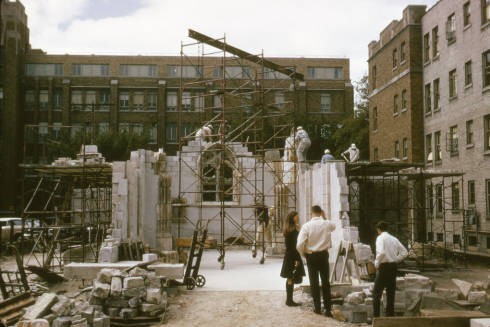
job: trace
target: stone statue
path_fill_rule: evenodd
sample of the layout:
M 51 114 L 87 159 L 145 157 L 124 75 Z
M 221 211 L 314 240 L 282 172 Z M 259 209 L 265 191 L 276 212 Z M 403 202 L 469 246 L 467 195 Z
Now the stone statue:
M 359 160 L 360 151 L 359 150 L 354 143 L 346 150 L 347 151 L 342 152 L 342 157 L 348 162 L 355 162 Z M 348 156 L 348 157 L 346 156 L 347 154 Z
M 306 157 L 308 150 L 309 149 L 311 145 L 311 141 L 307 132 L 300 126 L 298 126 L 297 129 L 295 137 L 296 153 L 298 162 L 302 162 L 306 161 Z
M 325 149 L 324 154 L 321 159 L 321 162 L 322 164 L 327 162 L 328 161 L 335 160 L 334 156 L 331 154 L 329 149 Z
M 209 125 L 205 125 L 198 130 L 195 137 L 196 141 L 199 140 L 203 141 L 204 142 L 211 142 L 212 140 L 212 136 L 211 138 L 212 132 L 212 125 L 208 124 Z

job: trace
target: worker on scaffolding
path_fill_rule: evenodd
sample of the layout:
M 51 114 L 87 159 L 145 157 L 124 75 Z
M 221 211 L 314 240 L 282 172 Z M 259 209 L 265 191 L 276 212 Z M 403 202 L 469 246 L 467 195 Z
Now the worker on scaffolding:
M 265 254 L 267 246 L 272 246 L 271 223 L 271 213 L 273 213 L 273 207 L 271 207 L 269 213 L 269 208 L 262 203 L 259 203 L 255 210 L 255 214 L 258 224 L 256 231 L 256 235 L 252 249 L 253 257 L 256 257 L 257 251 L 257 246 L 262 247 L 262 257 L 259 263 L 263 264 L 265 260 Z

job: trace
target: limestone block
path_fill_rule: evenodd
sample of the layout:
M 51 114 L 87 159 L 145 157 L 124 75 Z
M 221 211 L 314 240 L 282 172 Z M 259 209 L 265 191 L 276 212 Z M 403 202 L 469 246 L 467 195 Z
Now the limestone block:
M 110 327 L 110 318 L 106 316 L 101 316 L 103 317 L 95 318 L 94 319 L 92 326 L 95 327 Z
M 143 287 L 138 287 L 126 289 L 124 288 L 123 287 L 122 294 L 125 298 L 134 298 L 132 297 L 145 298 L 146 296 L 146 289 L 143 285 Z
M 369 245 L 361 243 L 355 243 L 353 246 L 355 255 L 357 260 L 358 264 L 365 263 L 366 263 L 372 260 L 373 256 L 371 248 Z
M 482 304 L 486 302 L 486 291 L 470 291 L 468 294 L 468 302 L 473 303 Z
M 71 317 L 67 317 L 65 316 L 63 317 L 59 317 L 54 320 L 52 324 L 52 327 L 69 327 L 71 324 Z
M 405 288 L 408 289 L 426 289 L 431 290 L 431 282 L 429 278 L 421 275 L 413 274 L 407 274 L 405 277 Z
M 124 277 L 123 288 L 126 289 L 135 288 L 144 287 L 144 279 L 141 277 L 126 277 L 125 279 Z
M 58 302 L 53 305 L 50 310 L 55 314 L 58 316 L 70 315 L 69 314 L 73 306 L 73 302 L 68 298 L 65 296 L 58 296 Z
M 103 283 L 96 281 L 94 281 L 94 285 L 93 287 L 92 294 L 96 297 L 103 299 L 107 298 L 109 296 L 110 292 L 111 285 L 109 284 Z
M 161 251 L 160 253 L 162 262 L 167 263 L 178 263 L 179 258 L 178 256 L 178 252 L 176 251 Z
M 102 268 L 97 274 L 97 281 L 101 282 L 102 283 L 106 283 L 110 284 L 115 270 L 114 269 L 106 268 Z
M 103 305 L 104 301 L 104 300 L 94 296 L 91 292 L 88 302 L 89 305 Z
M 342 229 L 342 234 L 343 240 L 354 243 L 357 243 L 359 240 L 359 232 L 357 227 L 346 227 Z
M 118 251 L 118 246 L 116 245 L 111 245 L 109 246 L 104 246 L 100 248 L 99 253 L 99 262 L 104 263 L 108 262 L 111 263 L 118 262 L 119 258 Z
M 148 262 L 158 260 L 158 255 L 154 253 L 146 253 L 144 254 L 143 255 L 143 262 Z
M 95 317 L 99 317 L 104 314 L 103 313 L 104 307 L 101 305 L 91 305 L 91 306 L 94 310 L 94 319 Z
M 38 297 L 35 304 L 27 308 L 27 310 L 22 319 L 25 320 L 32 320 L 46 315 L 51 308 L 58 300 L 57 295 L 53 293 L 45 293 Z
M 121 196 L 125 196 L 128 195 L 128 180 L 126 179 L 120 179 L 117 188 L 117 194 Z
M 22 327 L 48 327 L 50 326 L 48 321 L 46 319 L 42 319 L 38 318 L 38 319 L 29 320 L 21 321 L 17 324 L 17 326 Z
M 122 278 L 117 276 L 113 276 L 111 279 L 110 294 L 112 296 L 117 296 L 121 295 L 122 291 Z
M 470 321 L 470 327 L 489 327 L 490 325 L 490 318 L 471 318 Z
M 453 283 L 457 286 L 464 298 L 467 298 L 470 291 L 472 287 L 472 284 L 468 282 L 462 280 L 456 279 L 451 279 Z
M 372 297 L 368 297 L 364 300 L 364 304 L 368 305 L 372 305 L 373 303 L 373 299 Z
M 162 299 L 162 295 L 161 290 L 160 288 L 148 288 L 147 290 L 146 301 L 147 303 L 154 304 L 160 304 Z

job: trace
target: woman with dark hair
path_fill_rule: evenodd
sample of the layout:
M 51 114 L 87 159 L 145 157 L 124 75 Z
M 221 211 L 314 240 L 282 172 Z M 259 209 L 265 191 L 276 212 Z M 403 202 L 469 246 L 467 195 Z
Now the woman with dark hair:
M 293 301 L 294 277 L 305 276 L 305 272 L 302 260 L 300 255 L 296 248 L 297 239 L 299 234 L 298 230 L 299 226 L 299 214 L 295 211 L 293 211 L 288 214 L 283 233 L 285 238 L 285 242 L 286 250 L 281 271 L 280 276 L 287 279 L 286 284 L 286 291 L 287 295 L 286 306 L 299 306 L 300 304 Z

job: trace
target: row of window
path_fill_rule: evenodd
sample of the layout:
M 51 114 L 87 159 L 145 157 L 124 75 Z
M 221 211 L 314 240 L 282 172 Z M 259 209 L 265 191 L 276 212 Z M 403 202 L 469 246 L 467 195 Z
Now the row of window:
M 399 140 L 394 141 L 394 148 L 393 157 L 397 159 L 401 159 L 406 160 L 408 157 L 409 146 L 407 138 L 403 138 L 401 144 Z M 379 151 L 377 147 L 376 146 L 373 150 L 373 161 L 378 161 L 379 159 Z
M 438 163 L 442 160 L 441 151 L 441 131 L 436 131 L 433 135 L 431 134 L 426 135 L 425 140 L 426 159 L 427 163 L 431 163 L 434 161 Z M 458 125 L 450 126 L 448 133 L 446 135 L 446 150 L 451 156 L 455 156 L 459 154 L 459 142 Z M 490 115 L 483 116 L 483 148 L 485 152 L 490 150 Z M 472 147 L 474 144 L 474 120 L 467 120 L 465 126 L 466 127 L 465 142 L 467 147 Z
M 436 111 L 440 109 L 440 100 L 441 96 L 440 91 L 440 79 L 439 78 L 432 80 L 432 85 L 428 82 L 424 87 L 424 105 L 426 113 L 430 113 L 432 110 Z M 448 74 L 448 96 L 450 100 L 456 98 L 458 95 L 458 87 L 457 70 L 453 69 Z M 482 58 L 483 80 L 483 87 L 490 87 L 490 50 L 483 53 Z M 464 87 L 467 88 L 471 87 L 473 83 L 473 68 L 472 61 L 470 60 L 464 63 Z
M 439 54 L 439 27 L 435 26 L 431 32 L 424 34 L 423 38 L 424 58 L 424 62 L 428 62 L 431 58 L 434 60 L 438 58 Z M 445 25 L 446 39 L 449 45 L 456 42 L 456 13 L 453 13 L 447 17 Z M 462 14 L 463 28 L 466 29 L 472 24 L 472 12 L 471 1 L 466 1 L 462 7 Z M 481 26 L 490 23 L 490 0 L 480 0 Z
M 31 76 L 64 76 L 64 65 L 60 63 L 31 63 L 26 65 L 26 75 Z M 81 76 L 100 77 L 109 76 L 109 64 L 71 64 L 71 76 Z M 119 75 L 130 77 L 156 77 L 158 73 L 157 65 L 129 64 L 121 64 L 119 67 Z M 344 73 L 342 67 L 307 67 L 306 79 L 329 80 L 342 80 Z M 251 71 L 250 67 L 244 66 L 228 66 L 223 69 L 223 67 L 216 67 L 212 73 L 212 77 L 223 77 L 223 72 L 226 79 L 250 79 L 255 78 Z M 203 71 L 201 67 L 188 65 L 167 65 L 167 77 L 199 78 L 203 77 Z M 286 79 L 288 76 L 265 67 L 264 71 L 258 73 L 265 79 Z
M 104 111 L 109 111 L 111 103 L 111 94 L 109 89 L 101 89 L 97 90 L 71 90 L 71 110 Z M 118 95 L 118 107 L 120 111 L 156 111 L 158 103 L 158 92 L 150 90 L 121 90 Z M 182 111 L 203 111 L 205 107 L 205 96 L 203 92 L 182 92 Z M 166 111 L 177 111 L 178 107 L 178 93 L 175 91 L 168 91 L 166 98 Z M 319 111 L 322 113 L 328 113 L 332 111 L 331 102 L 331 95 L 328 93 L 320 93 Z M 61 111 L 63 107 L 63 93 L 61 89 L 54 89 L 52 96 L 52 106 L 54 111 Z M 36 98 L 34 89 L 25 91 L 25 111 L 34 111 L 36 104 Z M 49 107 L 49 95 L 48 90 L 39 90 L 38 100 L 40 111 L 47 111 Z M 274 101 L 273 105 L 278 108 L 283 108 L 287 102 L 286 97 L 284 92 L 278 91 L 274 93 Z M 251 110 L 252 94 L 243 94 L 241 101 L 238 105 L 246 111 Z M 213 107 L 218 108 L 222 108 L 222 95 L 212 95 Z

